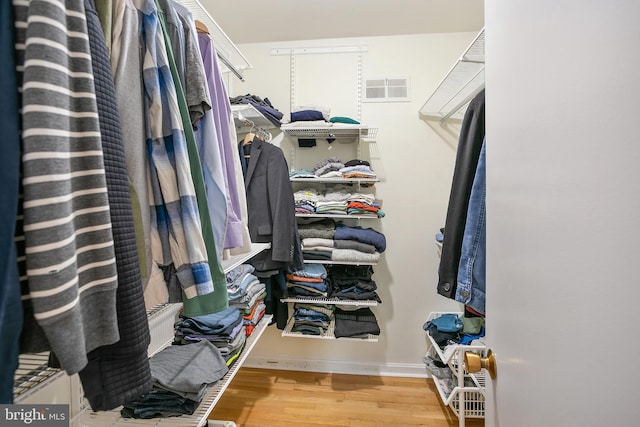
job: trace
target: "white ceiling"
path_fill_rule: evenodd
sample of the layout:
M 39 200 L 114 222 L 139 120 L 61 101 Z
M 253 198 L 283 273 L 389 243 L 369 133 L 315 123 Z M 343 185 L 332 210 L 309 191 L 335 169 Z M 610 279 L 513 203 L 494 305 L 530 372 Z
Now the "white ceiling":
M 452 32 L 480 31 L 484 24 L 484 0 L 226 0 L 200 0 L 202 4 L 235 44 L 246 43 L 353 37 Z

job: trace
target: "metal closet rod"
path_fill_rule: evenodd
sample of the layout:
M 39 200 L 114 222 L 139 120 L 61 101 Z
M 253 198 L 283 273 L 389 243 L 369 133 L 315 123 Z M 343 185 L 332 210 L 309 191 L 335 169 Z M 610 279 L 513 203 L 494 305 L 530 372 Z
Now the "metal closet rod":
M 462 107 L 468 103 L 485 87 L 484 82 L 482 85 L 472 92 L 455 106 L 445 115 L 440 119 L 441 124 L 442 123 L 449 119 L 452 115 L 459 111 Z
M 255 129 L 258 134 L 259 135 L 263 136 L 263 138 L 266 142 L 270 142 L 272 139 L 272 134 L 268 131 L 262 128 L 263 127 L 256 126 L 254 122 L 244 117 L 240 114 L 236 113 L 234 113 L 237 119 L 241 121 L 247 125 L 251 127 L 251 130 Z
M 200 21 L 202 31 L 208 33 L 214 42 L 216 49 L 217 56 L 224 65 L 237 77 L 243 82 L 246 81 L 239 70 L 252 67 L 247 59 L 217 23 L 199 0 L 175 0 L 179 3 L 189 9 L 196 21 Z M 236 57 L 244 64 L 237 67 L 232 64 L 231 60 L 221 53 L 219 49 L 221 44 L 224 46 L 223 50 L 234 59 Z
M 222 61 L 227 68 L 239 79 L 243 82 L 245 81 L 245 80 L 241 73 L 232 65 L 228 59 L 219 53 L 217 53 L 218 58 Z

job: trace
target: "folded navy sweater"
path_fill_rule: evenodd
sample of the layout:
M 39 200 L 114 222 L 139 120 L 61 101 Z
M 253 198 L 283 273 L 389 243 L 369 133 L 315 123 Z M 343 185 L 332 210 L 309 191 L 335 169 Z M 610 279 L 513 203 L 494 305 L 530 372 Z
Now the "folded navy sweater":
M 334 238 L 336 240 L 354 240 L 374 246 L 378 252 L 382 253 L 386 248 L 386 238 L 383 234 L 371 228 L 364 229 L 359 226 L 352 227 L 339 224 L 336 228 Z

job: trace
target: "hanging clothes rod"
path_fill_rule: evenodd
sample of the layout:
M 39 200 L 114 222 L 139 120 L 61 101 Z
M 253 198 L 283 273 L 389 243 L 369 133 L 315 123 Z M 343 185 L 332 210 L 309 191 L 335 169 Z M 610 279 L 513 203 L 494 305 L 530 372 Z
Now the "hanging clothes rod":
M 251 64 L 212 17 L 199 0 L 175 0 L 190 10 L 194 19 L 202 23 L 211 37 L 218 57 L 224 66 L 225 69 L 231 72 L 242 81 L 246 81 L 242 75 L 243 70 L 251 68 Z
M 227 58 L 219 53 L 217 53 L 218 58 L 220 59 L 227 68 L 230 71 L 239 79 L 243 82 L 245 81 L 245 80 L 241 73 L 229 62 Z
M 259 126 L 256 126 L 253 121 L 244 117 L 238 112 L 233 113 L 237 120 L 250 127 L 250 133 L 255 129 L 256 133 L 261 136 L 264 141 L 269 142 L 272 140 L 272 134 L 268 131 Z

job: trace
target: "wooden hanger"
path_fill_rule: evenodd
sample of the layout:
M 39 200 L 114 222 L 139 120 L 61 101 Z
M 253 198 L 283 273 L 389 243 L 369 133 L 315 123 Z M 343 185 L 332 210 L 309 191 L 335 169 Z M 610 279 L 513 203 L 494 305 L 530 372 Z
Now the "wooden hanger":
M 202 33 L 210 34 L 210 33 L 206 25 L 202 22 L 198 20 L 195 20 L 195 21 L 197 32 Z
M 245 159 L 249 159 L 251 156 L 251 150 L 252 142 L 255 136 L 256 135 L 250 132 L 246 134 L 242 144 L 243 151 L 244 157 Z
M 256 136 L 254 133 L 250 132 L 246 134 L 242 145 L 244 146 L 252 142 L 255 136 Z

